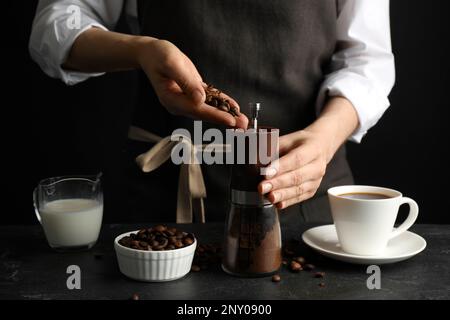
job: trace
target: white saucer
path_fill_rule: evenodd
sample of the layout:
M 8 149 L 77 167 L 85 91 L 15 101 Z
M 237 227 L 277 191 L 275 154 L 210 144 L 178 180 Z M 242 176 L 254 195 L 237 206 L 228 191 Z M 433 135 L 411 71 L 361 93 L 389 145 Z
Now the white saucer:
M 388 245 L 385 251 L 382 255 L 372 256 L 363 256 L 346 253 L 342 250 L 338 241 L 336 230 L 334 225 L 325 225 L 309 229 L 302 234 L 303 241 L 309 246 L 320 253 L 328 257 L 342 261 L 357 264 L 385 264 L 398 262 L 410 258 L 424 250 L 426 246 L 426 241 L 420 236 L 414 233 L 407 231 L 389 241 Z

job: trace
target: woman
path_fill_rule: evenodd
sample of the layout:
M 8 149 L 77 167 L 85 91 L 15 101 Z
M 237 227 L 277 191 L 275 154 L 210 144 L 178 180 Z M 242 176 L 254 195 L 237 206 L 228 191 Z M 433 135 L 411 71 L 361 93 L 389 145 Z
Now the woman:
M 259 191 L 281 209 L 289 208 L 306 221 L 330 221 L 325 192 L 330 186 L 352 183 L 352 176 L 346 160 L 343 144 L 347 139 L 360 142 L 366 131 L 377 122 L 389 105 L 387 97 L 394 83 L 394 64 L 390 41 L 389 1 L 351 0 L 295 0 L 271 1 L 251 0 L 209 1 L 203 0 L 91 1 L 41 0 L 38 7 L 30 41 L 30 54 L 46 73 L 71 85 L 105 72 L 132 69 L 142 69 L 139 107 L 133 122 L 161 136 L 167 136 L 176 128 L 190 128 L 194 118 L 231 127 L 246 127 L 248 120 L 243 114 L 238 119 L 205 104 L 204 81 L 213 84 L 240 102 L 244 114 L 248 114 L 244 104 L 257 100 L 263 102 L 264 109 L 258 121 L 281 129 L 279 163 L 259 186 Z M 208 196 L 206 204 L 209 219 L 224 217 L 228 196 L 229 168 L 222 166 L 203 166 Z M 169 186 L 160 186 L 165 174 L 173 176 L 173 167 L 150 182 L 146 201 L 150 206 L 153 201 L 172 201 L 176 198 Z M 122 11 L 138 19 L 140 35 L 130 35 L 111 32 Z M 76 11 L 67 10 L 74 3 L 80 11 L 80 25 L 73 30 L 68 22 Z

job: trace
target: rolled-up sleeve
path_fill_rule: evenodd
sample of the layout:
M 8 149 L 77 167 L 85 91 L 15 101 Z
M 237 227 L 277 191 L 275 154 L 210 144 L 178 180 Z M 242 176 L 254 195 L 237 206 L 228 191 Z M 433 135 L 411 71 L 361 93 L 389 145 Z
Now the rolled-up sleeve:
M 375 125 L 389 106 L 388 96 L 395 82 L 395 73 L 394 58 L 391 46 L 389 9 L 389 0 L 338 0 L 337 37 L 336 50 L 332 58 L 329 72 L 326 76 L 319 92 L 317 103 L 317 110 L 318 114 L 323 107 L 327 96 L 342 96 L 348 99 L 353 105 L 358 115 L 359 121 L 359 126 L 349 139 L 358 143 L 371 127 Z
M 85 73 L 63 69 L 62 65 L 66 60 L 73 44 L 77 37 L 86 30 L 92 27 L 98 27 L 106 30 L 114 27 L 119 17 L 124 2 L 120 0 L 109 1 L 105 0 L 80 0 L 76 1 L 72 0 L 40 0 L 38 5 L 33 23 L 29 44 L 29 51 L 32 58 L 41 68 L 46 74 L 52 77 L 61 79 L 65 83 L 69 85 L 73 85 L 94 76 L 100 75 L 103 73 Z M 70 9 L 75 7 L 79 8 L 80 15 L 79 24 L 74 28 L 68 23 L 73 17 L 74 12 Z

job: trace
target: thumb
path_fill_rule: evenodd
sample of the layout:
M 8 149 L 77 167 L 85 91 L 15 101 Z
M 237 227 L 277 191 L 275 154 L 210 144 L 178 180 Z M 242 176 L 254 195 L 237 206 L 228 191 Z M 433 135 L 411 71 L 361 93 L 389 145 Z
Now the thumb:
M 197 105 L 202 103 L 206 100 L 206 95 L 201 81 L 197 80 L 202 78 L 198 74 L 194 74 L 186 68 L 182 68 L 173 70 L 171 75 L 173 79 L 181 89 L 183 93 L 190 97 L 193 103 Z

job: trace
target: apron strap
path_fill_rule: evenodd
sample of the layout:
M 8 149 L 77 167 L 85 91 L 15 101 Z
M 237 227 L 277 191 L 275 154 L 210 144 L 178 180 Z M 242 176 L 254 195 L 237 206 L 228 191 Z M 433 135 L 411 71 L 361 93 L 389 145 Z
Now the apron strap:
M 173 148 L 179 144 L 187 144 L 188 150 L 191 150 L 191 159 L 190 164 L 181 163 L 178 185 L 176 223 L 192 223 L 194 207 L 200 215 L 199 220 L 203 224 L 205 221 L 204 198 L 206 198 L 206 189 L 200 165 L 195 159 L 197 151 L 196 147 L 192 143 L 189 137 L 181 135 L 177 136 L 178 140 L 175 140 L 170 136 L 163 138 L 135 126 L 131 126 L 128 133 L 129 139 L 145 142 L 156 143 L 153 147 L 146 152 L 137 156 L 136 161 L 143 172 L 150 172 L 156 169 L 169 159 Z

